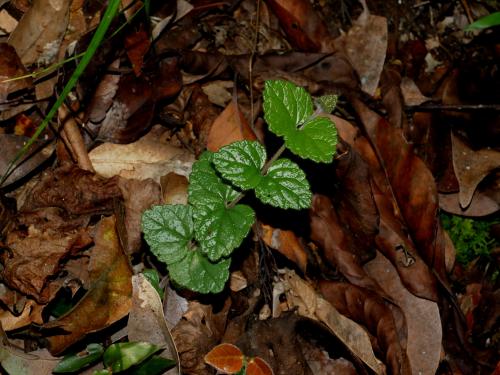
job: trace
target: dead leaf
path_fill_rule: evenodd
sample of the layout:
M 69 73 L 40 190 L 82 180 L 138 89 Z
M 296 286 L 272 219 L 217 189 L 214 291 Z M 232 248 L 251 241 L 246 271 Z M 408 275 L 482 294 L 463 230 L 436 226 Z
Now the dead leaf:
M 189 182 L 186 176 L 181 175 L 171 172 L 166 175 L 160 178 L 160 183 L 162 194 L 162 202 L 165 204 L 187 204 L 188 196 L 188 190 Z
M 297 237 L 292 231 L 275 228 L 265 224 L 261 224 L 262 234 L 262 240 L 270 247 L 276 250 L 293 262 L 305 273 L 307 265 L 307 254 L 303 246 Z
M 54 149 L 53 143 L 45 144 L 44 142 L 36 141 L 29 149 L 25 156 L 15 163 L 14 168 L 7 178 L 0 187 L 5 187 L 19 180 L 27 175 L 48 159 L 51 155 Z M 10 134 L 0 134 L 0 148 L 2 151 L 0 154 L 0 170 L 2 174 L 6 172 L 10 163 L 12 162 L 29 138 L 24 136 L 18 136 Z
M 224 110 L 214 121 L 208 135 L 207 144 L 207 149 L 213 152 L 217 152 L 221 147 L 237 141 L 246 140 L 256 140 L 256 136 L 250 127 L 246 119 L 240 110 L 234 97 L 233 100 L 228 104 Z
M 45 173 L 37 185 L 33 188 L 22 209 L 24 211 L 29 211 L 44 207 L 59 207 L 71 214 L 79 215 L 93 213 L 101 213 L 110 212 L 113 208 L 113 200 L 117 198 L 121 198 L 121 192 L 118 186 L 118 178 L 106 179 L 72 165 L 68 165 Z
M 377 374 L 385 374 L 384 365 L 375 357 L 368 334 L 363 328 L 337 311 L 331 304 L 318 294 L 314 290 L 311 286 L 299 277 L 292 271 L 287 271 L 284 278 L 288 285 L 288 289 L 286 293 L 288 304 L 292 307 L 298 307 L 297 311 L 299 315 L 324 323 L 336 337 L 344 343 L 349 350 Z
M 405 76 L 402 78 L 400 86 L 404 101 L 407 106 L 416 106 L 431 100 L 431 99 L 423 95 L 413 80 Z
M 379 83 L 380 76 L 382 72 L 386 56 L 386 52 L 388 44 L 388 33 L 387 18 L 370 14 L 363 0 L 364 11 L 357 20 L 353 22 L 351 29 L 344 35 L 335 40 L 335 46 L 347 55 L 360 78 L 362 89 L 370 95 L 374 96 Z
M 452 194 L 439 194 L 439 208 L 451 214 L 474 217 L 488 216 L 500 210 L 500 204 L 480 190 L 476 190 L 468 207 L 464 210 L 460 205 L 458 193 Z
M 10 106 L 7 104 L 3 104 L 7 99 L 8 95 L 20 90 L 25 89 L 32 86 L 33 82 L 31 77 L 9 81 L 7 80 L 26 75 L 28 72 L 22 63 L 14 48 L 10 45 L 6 43 L 0 43 L 0 110 L 4 110 Z
M 470 148 L 458 137 L 452 133 L 453 165 L 455 173 L 459 183 L 460 188 L 459 195 L 459 202 L 462 209 L 466 209 L 470 204 L 479 183 L 494 170 L 500 168 L 500 152 L 492 149 L 486 149 L 475 151 Z
M 25 375 L 50 375 L 54 373 L 52 371 L 57 364 L 59 359 L 53 356 L 45 349 L 41 349 L 28 353 L 11 346 L 8 346 L 0 344 L 0 362 L 2 365 L 2 370 L 6 370 L 8 374 Z
M 321 246 L 324 252 L 325 257 L 331 265 L 335 267 L 351 282 L 356 285 L 385 294 L 373 279 L 369 277 L 363 269 L 359 259 L 350 249 L 347 245 L 346 235 L 339 221 L 338 215 L 332 205 L 331 201 L 326 196 L 316 195 L 313 198 L 312 207 L 310 211 L 311 233 L 311 238 Z
M 395 374 L 408 375 L 412 375 L 405 348 L 406 340 L 402 342 L 399 336 L 397 327 L 391 310 L 380 296 L 372 292 L 348 283 L 344 283 L 325 281 L 321 281 L 319 285 L 320 292 L 324 297 L 338 312 L 360 324 L 364 325 L 372 335 L 376 337 L 378 344 L 385 355 L 385 361 L 390 373 Z
M 16 50 L 24 65 L 28 66 L 35 63 L 43 65 L 47 65 L 55 61 L 58 56 L 60 45 L 66 31 L 68 25 L 69 17 L 70 1 L 60 0 L 36 0 L 32 6 L 24 15 L 16 28 L 11 34 L 8 41 Z
M 97 124 L 103 121 L 112 103 L 117 91 L 120 78 L 120 76 L 116 74 L 106 74 L 101 79 L 93 95 L 90 103 L 87 108 L 86 115 L 90 123 L 85 126 L 92 132 L 94 137 L 97 136 L 98 130 Z M 118 69 L 120 66 L 120 60 L 116 59 L 109 66 L 110 69 Z
M 314 375 L 355 375 L 359 373 L 351 362 L 346 359 L 341 357 L 337 359 L 331 358 L 328 352 L 317 345 L 303 339 L 302 340 L 299 335 L 299 340 L 302 351 L 309 367 Z
M 439 309 L 437 303 L 425 299 L 419 298 L 408 292 L 402 284 L 396 271 L 389 261 L 379 253 L 376 258 L 365 265 L 365 268 L 370 275 L 378 280 L 385 292 L 390 295 L 401 309 L 405 317 L 407 328 L 407 353 L 413 374 L 435 375 L 440 361 L 442 330 Z
M 146 32 L 142 29 L 138 31 L 126 36 L 125 39 L 125 47 L 127 55 L 132 65 L 133 70 L 136 76 L 141 76 L 142 71 L 144 56 L 149 49 L 150 45 L 150 40 Z
M 3 278 L 10 287 L 30 296 L 39 302 L 46 303 L 50 297 L 48 285 L 50 281 L 62 268 L 62 262 L 92 244 L 92 240 L 84 229 L 61 232 L 53 230 L 42 230 L 34 226 L 30 226 L 27 233 L 16 231 L 10 232 L 7 237 L 6 244 L 9 251 L 4 251 L 1 258 L 4 267 L 3 272 Z
M 209 351 L 204 357 L 204 361 L 208 364 L 214 367 L 216 370 L 231 374 L 236 373 L 243 367 L 244 361 L 244 356 L 240 349 L 236 346 L 228 343 L 223 343 L 216 346 Z
M 141 226 L 142 213 L 152 206 L 160 203 L 160 188 L 158 184 L 151 179 L 141 180 L 124 179 L 120 178 L 118 182 L 119 187 L 123 196 L 125 209 L 125 231 L 126 241 L 122 242 L 126 253 L 129 254 L 139 251 L 141 244 L 142 237 Z M 121 237 L 123 241 L 123 236 L 119 236 Z
M 39 324 L 43 324 L 42 315 L 42 311 L 45 306 L 38 304 L 33 300 L 28 300 L 24 307 L 21 314 L 17 316 L 13 314 L 7 310 L 0 310 L 0 320 L 2 328 L 7 332 L 10 331 L 25 327 L 32 323 Z
M 131 307 L 132 287 L 131 279 L 132 271 L 127 257 L 121 249 L 116 230 L 114 216 L 101 219 L 94 239 L 95 245 L 91 250 L 89 269 L 91 286 L 87 293 L 72 310 L 60 318 L 45 324 L 43 329 L 51 329 L 55 328 L 63 330 L 67 333 L 60 335 L 48 336 L 49 349 L 52 354 L 57 355 L 89 333 L 103 329 L 127 315 Z
M 284 0 L 267 0 L 266 3 L 277 16 L 283 29 L 287 35 L 288 39 L 295 49 L 306 52 L 316 52 L 320 50 L 325 39 L 330 39 L 330 35 L 324 22 L 314 9 L 311 3 L 307 0 L 297 0 L 292 2 Z
M 127 325 L 128 331 L 128 339 L 132 341 L 152 343 L 165 349 L 161 352 L 160 357 L 174 359 L 177 363 L 176 367 L 169 370 L 166 374 L 171 375 L 180 374 L 180 360 L 171 334 L 167 326 L 164 315 L 162 302 L 157 292 L 146 279 L 143 274 L 139 274 L 132 277 L 133 292 L 132 303 Z
M 97 173 L 105 177 L 111 177 L 117 175 L 126 178 L 143 180 L 141 179 L 151 178 L 159 183 L 160 177 L 170 172 L 174 172 L 184 176 L 188 176 L 191 170 L 192 163 L 194 162 L 194 156 L 186 150 L 175 147 L 160 141 L 156 135 L 152 134 L 144 137 L 133 143 L 122 145 L 109 143 L 105 143 L 97 147 L 88 154 Z

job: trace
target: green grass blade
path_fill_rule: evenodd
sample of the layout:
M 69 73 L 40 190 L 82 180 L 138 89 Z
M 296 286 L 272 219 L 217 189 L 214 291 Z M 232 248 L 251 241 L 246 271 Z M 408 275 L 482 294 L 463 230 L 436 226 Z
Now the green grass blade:
M 13 170 L 15 165 L 25 154 L 46 128 L 57 111 L 76 84 L 79 78 L 90 62 L 97 49 L 100 45 L 112 21 L 118 12 L 118 9 L 120 5 L 120 0 L 110 0 L 107 8 L 98 27 L 95 32 L 87 50 L 56 101 L 44 119 L 38 127 L 36 131 L 30 139 L 16 155 L 9 165 L 6 171 L 3 175 L 0 181 L 0 186 L 2 186 L 5 181 Z
M 500 25 L 500 12 L 496 12 L 481 18 L 469 25 L 465 28 L 465 31 L 470 31 L 479 29 L 483 29 Z

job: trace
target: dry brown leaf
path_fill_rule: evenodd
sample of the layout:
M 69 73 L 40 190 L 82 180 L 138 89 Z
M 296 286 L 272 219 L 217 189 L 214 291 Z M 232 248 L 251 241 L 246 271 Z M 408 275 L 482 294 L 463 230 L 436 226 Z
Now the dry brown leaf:
M 295 234 L 291 231 L 274 228 L 268 225 L 263 224 L 261 225 L 262 231 L 262 240 L 270 247 L 278 251 L 298 266 L 302 272 L 306 272 L 307 262 L 307 254 L 302 244 Z
M 60 318 L 45 324 L 43 328 L 50 329 L 55 328 L 65 330 L 66 334 L 51 336 L 47 337 L 50 352 L 55 355 L 60 353 L 73 344 L 83 338 L 86 334 L 97 331 L 106 327 L 127 315 L 131 307 L 132 287 L 131 281 L 132 271 L 127 257 L 121 248 L 116 230 L 114 217 L 102 218 L 98 226 L 94 241 L 96 245 L 92 248 L 89 267 L 91 287 L 87 293 L 72 310 Z
M 120 178 L 118 184 L 123 196 L 125 209 L 125 232 L 121 237 L 125 252 L 129 255 L 140 250 L 142 236 L 141 227 L 141 218 L 144 211 L 152 206 L 160 203 L 160 188 L 158 184 L 151 179 L 141 180 L 126 179 Z M 123 241 L 125 236 L 127 241 Z
M 400 84 L 400 88 L 404 99 L 405 104 L 409 106 L 414 106 L 419 105 L 427 101 L 432 100 L 422 94 L 418 87 L 412 79 L 408 77 L 403 77 Z
M 95 124 L 99 123 L 104 120 L 107 112 L 112 104 L 113 99 L 116 93 L 120 76 L 116 74 L 105 74 L 102 78 L 96 88 L 86 112 L 86 116 L 90 122 L 86 126 L 97 135 L 98 130 Z M 109 66 L 110 69 L 118 69 L 120 66 L 120 59 L 116 59 Z
M 210 130 L 207 141 L 207 149 L 213 152 L 217 152 L 221 147 L 237 141 L 246 140 L 257 140 L 255 135 L 241 111 L 240 111 L 237 103 L 233 97 L 233 100 L 229 103 L 221 114 L 214 121 Z
M 58 56 L 60 45 L 66 31 L 69 20 L 69 11 L 71 2 L 64 0 L 35 0 L 31 8 L 24 14 L 16 28 L 11 34 L 8 41 L 15 48 L 23 63 L 27 66 L 35 63 L 43 65 L 47 65 L 55 61 Z
M 364 329 L 356 323 L 341 314 L 328 302 L 315 291 L 312 286 L 303 280 L 292 271 L 287 271 L 284 276 L 288 289 L 286 293 L 288 304 L 292 307 L 298 307 L 297 311 L 299 315 L 324 323 L 338 339 L 342 341 L 350 351 L 367 365 L 377 374 L 385 374 L 385 367 L 374 355 L 369 336 Z
M 465 216 L 478 217 L 490 215 L 500 210 L 500 204 L 496 201 L 484 193 L 478 190 L 476 190 L 473 195 L 471 202 L 465 210 L 460 206 L 458 193 L 448 194 L 439 194 L 439 208 L 452 214 Z
M 79 168 L 73 165 L 68 165 L 45 173 L 37 185 L 31 190 L 30 194 L 22 208 L 23 211 L 31 211 L 39 208 L 48 207 L 59 207 L 74 215 L 91 214 L 110 212 L 113 208 L 113 200 L 117 198 L 121 198 L 121 192 L 118 186 L 118 178 L 105 179 L 93 173 Z
M 412 294 L 403 286 L 395 269 L 392 265 L 385 257 L 378 253 L 377 257 L 365 265 L 365 269 L 372 277 L 377 279 L 379 283 L 388 295 L 392 297 L 395 302 L 401 309 L 405 317 L 407 328 L 407 354 L 409 359 L 413 374 L 434 375 L 438 367 L 440 361 L 442 334 L 442 329 L 439 310 L 437 303 L 417 297 Z
M 344 35 L 338 38 L 335 42 L 335 46 L 347 55 L 360 78 L 362 89 L 370 95 L 374 96 L 378 86 L 385 60 L 388 43 L 388 31 L 387 20 L 385 17 L 370 15 L 365 3 L 364 6 L 364 11 L 357 20 L 353 22 L 351 29 Z
M 2 102 L 6 101 L 9 94 L 32 86 L 32 78 L 28 77 L 23 79 L 17 79 L 12 81 L 4 82 L 4 81 L 21 76 L 25 75 L 28 73 L 21 61 L 14 48 L 10 45 L 6 43 L 0 43 L 0 110 L 3 110 L 9 107 L 8 105 L 3 105 Z
M 44 303 L 52 296 L 48 287 L 50 279 L 61 270 L 63 261 L 74 255 L 91 244 L 92 240 L 84 229 L 63 232 L 51 229 L 41 229 L 34 226 L 29 226 L 27 234 L 22 231 L 11 232 L 7 236 L 6 244 L 10 252 L 2 252 L 3 274 L 3 279 L 10 287 L 30 296 L 39 302 Z
M 377 339 L 377 343 L 385 357 L 385 362 L 390 374 L 411 375 L 409 364 L 405 349 L 406 341 L 406 336 L 401 340 L 397 326 L 390 307 L 380 296 L 375 293 L 348 283 L 325 281 L 321 281 L 319 285 L 320 292 L 328 302 L 342 314 L 367 328 L 370 333 Z
M 0 344 L 0 362 L 3 370 L 7 371 L 8 374 L 25 375 L 50 375 L 54 373 L 52 371 L 57 364 L 59 359 L 53 356 L 45 349 L 40 349 L 27 353 L 21 350 L 11 346 Z
M 171 375 L 180 374 L 180 361 L 175 344 L 166 323 L 163 311 L 163 305 L 159 295 L 142 273 L 132 277 L 133 292 L 132 301 L 132 305 L 127 324 L 129 341 L 146 342 L 165 348 L 159 356 L 176 360 L 177 366 L 169 370 L 166 374 Z
M 45 306 L 38 304 L 33 300 L 28 300 L 21 314 L 17 316 L 13 314 L 7 310 L 0 310 L 0 320 L 2 328 L 7 332 L 8 331 L 15 330 L 28 325 L 32 323 L 39 324 L 43 324 L 42 315 L 42 311 Z
M 458 137 L 452 133 L 452 145 L 453 167 L 460 186 L 459 197 L 459 202 L 462 209 L 466 209 L 470 204 L 477 187 L 482 180 L 494 170 L 500 168 L 500 152 L 492 149 L 484 149 L 475 151 L 470 148 Z
M 111 177 L 117 175 L 126 178 L 144 180 L 142 179 L 151 178 L 159 183 L 161 176 L 173 172 L 186 176 L 190 173 L 192 164 L 194 161 L 194 156 L 187 151 L 170 145 L 159 140 L 158 137 L 147 135 L 133 143 L 123 145 L 108 143 L 104 143 L 93 150 L 88 154 L 97 173 L 105 177 Z

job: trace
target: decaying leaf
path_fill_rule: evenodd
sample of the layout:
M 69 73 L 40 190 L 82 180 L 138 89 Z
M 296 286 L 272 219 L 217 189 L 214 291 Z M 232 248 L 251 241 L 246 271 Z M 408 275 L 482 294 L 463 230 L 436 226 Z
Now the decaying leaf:
M 26 75 L 27 72 L 15 50 L 12 46 L 6 43 L 0 43 L 0 110 L 9 107 L 2 104 L 6 100 L 8 95 L 15 92 L 29 87 L 32 85 L 32 81 L 31 77 L 9 81 L 7 80 Z
M 8 233 L 6 244 L 9 250 L 1 252 L 1 260 L 4 266 L 3 275 L 4 280 L 11 288 L 16 289 L 32 297 L 39 302 L 47 302 L 50 296 L 49 280 L 55 276 L 62 268 L 62 262 L 90 245 L 93 241 L 84 229 L 62 232 L 55 230 L 41 229 L 31 225 L 26 233 L 20 230 Z
M 490 149 L 486 149 L 475 151 L 471 149 L 458 137 L 452 134 L 453 160 L 454 170 L 460 186 L 459 197 L 459 202 L 462 209 L 466 209 L 470 204 L 477 187 L 482 180 L 494 170 L 500 168 L 500 151 Z
M 162 192 L 162 202 L 165 204 L 187 204 L 188 196 L 188 189 L 189 183 L 187 177 L 183 175 L 177 174 L 173 172 L 170 172 L 164 176 L 160 177 L 160 184 Z
M 292 271 L 287 271 L 284 277 L 288 285 L 288 289 L 286 293 L 288 304 L 292 307 L 297 307 L 299 315 L 315 320 L 319 320 L 327 326 L 335 336 L 345 344 L 347 348 L 377 374 L 384 374 L 385 370 L 384 366 L 374 355 L 369 336 L 363 328 L 351 320 L 341 314 L 328 302 L 315 291 L 312 286 L 300 278 Z
M 106 179 L 72 165 L 70 165 L 47 171 L 39 182 L 32 190 L 22 209 L 24 211 L 29 211 L 44 207 L 59 207 L 71 214 L 79 215 L 93 213 L 101 213 L 110 212 L 113 208 L 113 200 L 121 197 L 121 192 L 117 183 L 117 178 Z
M 348 283 L 343 283 L 326 281 L 322 281 L 319 285 L 320 291 L 326 300 L 332 304 L 334 308 L 344 315 L 367 328 L 372 335 L 376 337 L 377 343 L 385 356 L 385 362 L 387 366 L 392 374 L 410 375 L 411 372 L 405 348 L 406 340 L 401 340 L 398 333 L 398 328 L 395 322 L 390 308 L 382 298 L 375 293 Z
M 180 361 L 175 344 L 166 323 L 164 315 L 162 302 L 157 292 L 142 274 L 132 276 L 133 293 L 132 300 L 132 305 L 127 323 L 129 341 L 146 342 L 165 348 L 159 356 L 166 358 L 174 359 L 177 363 L 176 367 L 165 373 L 171 375 L 176 375 L 180 374 Z
M 120 245 L 116 231 L 114 216 L 101 219 L 94 239 L 95 245 L 91 251 L 89 268 L 91 286 L 87 293 L 70 312 L 58 319 L 45 324 L 43 329 L 61 329 L 67 333 L 47 337 L 50 352 L 56 356 L 74 343 L 83 338 L 86 334 L 97 331 L 106 327 L 127 315 L 131 307 L 132 287 L 131 279 L 132 273 L 129 262 Z
M 378 280 L 381 286 L 394 300 L 404 314 L 407 328 L 407 354 L 412 370 L 412 374 L 435 374 L 440 360 L 442 334 L 442 330 L 439 309 L 437 303 L 425 299 L 419 298 L 412 294 L 403 286 L 399 277 L 395 269 L 387 259 L 379 253 L 376 258 L 365 265 L 367 272 Z

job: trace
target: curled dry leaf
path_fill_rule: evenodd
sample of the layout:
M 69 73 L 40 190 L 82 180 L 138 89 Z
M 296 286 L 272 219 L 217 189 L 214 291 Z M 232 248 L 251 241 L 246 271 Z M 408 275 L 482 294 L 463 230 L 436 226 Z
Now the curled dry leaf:
M 410 375 L 411 372 L 405 348 L 400 341 L 395 322 L 391 310 L 386 304 L 381 297 L 370 291 L 351 284 L 326 281 L 322 281 L 319 286 L 320 291 L 328 302 L 342 314 L 360 324 L 366 326 L 370 333 L 377 338 L 377 342 L 385 355 L 386 364 L 392 374 Z
M 103 329 L 127 315 L 131 307 L 132 287 L 131 279 L 132 271 L 127 257 L 121 248 L 116 230 L 114 217 L 104 217 L 98 225 L 94 240 L 95 245 L 91 250 L 89 269 L 91 286 L 89 290 L 73 309 L 59 319 L 46 323 L 42 328 L 49 329 L 63 329 L 67 334 L 47 336 L 50 352 L 55 355 L 60 353 L 89 333 Z
M 97 147 L 88 154 L 97 173 L 105 177 L 111 177 L 117 175 L 127 178 L 143 180 L 141 179 L 151 178 L 159 183 L 160 177 L 170 172 L 174 172 L 184 176 L 188 176 L 191 170 L 192 163 L 194 162 L 194 156 L 185 150 L 159 141 L 158 137 L 154 135 L 147 135 L 136 142 L 124 145 L 105 143 Z
M 133 292 L 132 299 L 132 305 L 129 316 L 127 325 L 129 341 L 142 342 L 147 342 L 165 348 L 159 355 L 164 358 L 174 359 L 177 363 L 176 367 L 166 372 L 166 375 L 180 375 L 180 360 L 172 336 L 168 327 L 164 316 L 162 302 L 156 290 L 142 274 L 137 274 L 132 277 Z
M 324 323 L 338 339 L 342 341 L 350 351 L 367 365 L 377 374 L 384 374 L 385 370 L 384 366 L 374 355 L 369 336 L 363 328 L 337 311 L 331 304 L 318 294 L 314 290 L 311 286 L 299 277 L 292 271 L 287 271 L 285 277 L 288 287 L 286 294 L 288 304 L 292 307 L 298 307 L 298 311 L 299 315 L 315 320 L 318 320 Z
M 0 310 L 0 319 L 2 327 L 6 332 L 18 329 L 27 326 L 32 323 L 39 324 L 43 324 L 42 315 L 42 311 L 45 306 L 38 304 L 33 300 L 28 300 L 23 309 L 20 315 L 13 315 L 10 311 L 6 310 Z
M 393 299 L 403 312 L 405 318 L 407 329 L 407 355 L 411 366 L 412 374 L 426 374 L 431 375 L 435 374 L 439 364 L 442 341 L 442 329 L 439 310 L 437 303 L 425 299 L 419 298 L 412 294 L 403 286 L 399 277 L 395 269 L 387 259 L 379 253 L 376 258 L 365 265 L 367 272 L 378 280 L 381 286 Z
M 160 177 L 160 183 L 162 195 L 162 202 L 165 204 L 187 204 L 188 196 L 188 190 L 189 182 L 186 176 L 178 174 L 174 172 L 170 172 L 164 176 Z
M 30 87 L 32 84 L 32 78 L 30 77 L 4 82 L 7 80 L 28 74 L 13 46 L 6 43 L 0 43 L 0 109 L 2 110 L 9 106 L 3 106 L 2 102 L 6 101 L 9 94 Z
M 470 204 L 477 187 L 482 180 L 494 170 L 500 168 L 500 151 L 490 149 L 486 149 L 475 151 L 471 149 L 458 137 L 451 133 L 452 145 L 453 167 L 460 186 L 459 197 L 459 202 L 462 209 L 466 209 Z
M 262 240 L 270 247 L 278 251 L 298 266 L 302 272 L 306 272 L 307 262 L 307 254 L 302 244 L 295 234 L 291 231 L 274 228 L 268 225 L 263 224 L 261 225 L 262 231 Z
M 3 266 L 3 280 L 12 288 L 18 290 L 25 294 L 33 297 L 36 301 L 44 303 L 48 301 L 50 294 L 49 282 L 62 268 L 62 262 L 92 244 L 92 240 L 84 229 L 77 230 L 73 229 L 66 232 L 50 229 L 40 229 L 34 226 L 29 226 L 27 234 L 23 231 L 11 231 L 7 236 L 6 244 L 9 251 L 2 252 L 1 259 Z

